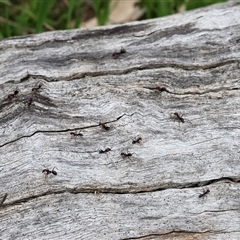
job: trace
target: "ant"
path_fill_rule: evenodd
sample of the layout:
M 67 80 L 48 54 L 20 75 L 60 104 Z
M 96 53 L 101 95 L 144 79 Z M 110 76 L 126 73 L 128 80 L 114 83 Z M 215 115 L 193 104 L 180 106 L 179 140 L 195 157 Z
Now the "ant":
M 118 53 L 117 51 L 113 52 L 112 57 L 114 58 L 118 58 L 121 54 L 126 53 L 126 51 L 122 46 L 121 49 Z
M 171 92 L 164 87 L 157 86 L 155 87 L 143 87 L 151 90 L 157 90 L 155 91 L 164 92 L 162 91 L 169 92 L 169 93 Z
M 106 125 L 106 124 L 99 122 L 101 123 L 99 123 L 102 128 L 107 131 L 108 131 L 112 128 L 111 127 Z
M 134 154 L 130 153 L 128 153 L 122 152 L 121 155 L 123 158 L 130 157 Z
M 104 149 L 106 150 L 99 150 L 99 154 L 101 154 L 106 153 L 111 151 L 111 149 L 109 148 Z
M 57 175 L 57 173 L 54 169 L 55 167 L 51 170 L 47 169 L 43 169 L 42 172 L 42 173 L 46 174 L 46 176 L 52 173 L 53 175 Z
M 184 115 L 180 116 L 179 113 L 175 112 L 174 115 L 180 122 L 184 123 L 185 121 L 183 117 L 182 116 Z
M 37 92 L 42 86 L 42 84 L 40 84 L 36 87 L 32 88 L 32 92 Z
M 18 95 L 19 91 L 17 90 L 15 90 L 13 94 L 9 94 L 8 97 L 9 100 L 17 96 L 15 95 Z
M 29 108 L 31 106 L 33 102 L 33 98 L 30 98 L 27 104 Z
M 79 133 L 74 132 L 70 132 L 70 135 L 77 137 L 78 136 L 83 136 L 83 134 L 79 132 Z
M 164 87 L 157 86 L 153 89 L 160 91 L 161 92 L 166 91 L 168 90 Z
M 205 197 L 209 192 L 210 194 L 210 190 L 208 189 L 204 190 L 203 189 L 203 193 L 199 195 L 199 198 Z
M 141 136 L 140 138 L 139 136 L 138 138 L 132 141 L 132 144 L 140 143 L 142 140 Z
M 126 53 L 126 51 L 122 46 L 120 52 L 121 53 Z

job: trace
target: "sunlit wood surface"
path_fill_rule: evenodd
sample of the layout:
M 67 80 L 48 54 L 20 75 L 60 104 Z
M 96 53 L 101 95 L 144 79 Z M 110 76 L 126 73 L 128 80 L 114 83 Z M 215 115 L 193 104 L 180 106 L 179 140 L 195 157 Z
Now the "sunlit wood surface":
M 8 39 L 0 41 L 0 184 L 0 239 L 123 239 L 240 239 L 239 221 L 240 217 L 240 152 L 239 148 L 240 130 L 240 63 L 240 4 L 238 0 L 165 18 L 87 30 L 59 31 Z M 108 147 L 112 150 L 99 154 L 100 149 L 104 152 Z M 202 195 L 207 190 L 211 191 Z

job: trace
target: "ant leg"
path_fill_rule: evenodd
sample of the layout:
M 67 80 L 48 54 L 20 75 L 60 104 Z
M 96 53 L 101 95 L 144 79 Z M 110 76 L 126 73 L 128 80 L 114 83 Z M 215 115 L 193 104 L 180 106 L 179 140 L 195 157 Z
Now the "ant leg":
M 190 121 L 191 120 L 186 119 L 184 120 L 188 122 L 193 126 L 195 125 Z
M 46 173 L 44 173 L 45 177 L 44 175 L 44 182 L 48 182 L 48 174 Z

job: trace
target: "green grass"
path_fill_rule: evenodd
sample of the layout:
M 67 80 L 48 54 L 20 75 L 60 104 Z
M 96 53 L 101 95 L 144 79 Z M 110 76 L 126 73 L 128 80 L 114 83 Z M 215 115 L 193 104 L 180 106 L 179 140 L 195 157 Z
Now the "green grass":
M 160 17 L 172 14 L 177 12 L 178 11 L 178 7 L 182 5 L 184 2 L 184 0 L 142 0 L 140 4 L 141 7 L 145 9 L 145 17 L 143 17 L 149 19 L 153 18 Z
M 226 0 L 141 0 L 140 5 L 141 7 L 145 9 L 145 14 L 143 18 L 149 19 L 152 18 L 161 17 L 179 12 L 179 9 L 182 7 L 187 10 L 190 10 L 198 8 L 207 6 L 213 4 L 222 2 L 226 2 Z
M 92 0 L 93 5 L 96 16 L 98 20 L 98 23 L 100 26 L 105 25 L 108 19 L 110 7 L 110 0 L 106 0 L 102 1 L 98 0 Z
M 186 10 L 190 10 L 198 8 L 207 6 L 213 4 L 222 2 L 226 2 L 226 0 L 200 0 L 202 1 L 196 0 L 190 0 L 187 5 L 187 6 Z
M 95 15 L 98 21 L 98 25 L 105 25 L 108 20 L 110 9 L 110 0 L 31 0 L 0 0 L 0 38 L 37 33 L 53 30 L 61 30 L 77 28 L 80 26 L 82 19 L 86 19 Z M 187 10 L 189 10 L 209 5 L 215 3 L 227 1 L 225 0 L 141 0 L 139 6 L 146 10 L 143 19 L 147 19 L 165 16 L 171 14 L 179 12 L 180 7 L 183 7 Z

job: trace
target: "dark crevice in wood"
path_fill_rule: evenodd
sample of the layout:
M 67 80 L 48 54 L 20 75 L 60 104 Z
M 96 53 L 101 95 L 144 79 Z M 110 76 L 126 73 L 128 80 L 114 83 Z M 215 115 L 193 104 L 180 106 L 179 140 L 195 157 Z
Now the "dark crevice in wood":
M 163 239 L 167 239 L 166 236 L 171 237 L 171 239 L 176 239 L 181 237 L 181 239 L 193 239 L 199 237 L 200 239 L 204 235 L 208 234 L 208 236 L 210 235 L 214 235 L 220 233 L 216 231 L 194 232 L 195 231 L 187 231 L 184 230 L 180 231 L 172 231 L 167 233 L 159 234 L 153 234 L 145 235 L 137 237 L 132 237 L 120 239 L 123 240 L 134 240 L 138 239 L 141 240 L 145 240 L 160 239 L 160 237 L 164 237 Z M 223 233 L 222 231 L 221 233 Z
M 56 108 L 58 106 L 54 104 L 51 99 L 40 94 L 36 93 L 32 94 L 26 93 L 27 94 L 22 94 L 14 99 L 15 100 L 7 100 L 9 99 L 4 100 L 0 106 L 0 110 L 3 112 L 5 107 L 7 107 L 10 105 L 17 104 L 21 104 L 22 106 L 22 110 L 21 110 L 22 112 L 24 108 L 26 109 L 30 109 L 30 106 L 28 105 L 29 101 L 29 99 L 31 99 L 33 100 L 33 104 L 36 103 L 42 104 L 42 106 L 48 107 L 46 108 L 52 107 Z M 38 110 L 42 110 L 42 107 L 41 109 Z M 32 108 L 32 103 L 31 106 Z M 11 112 L 10 110 L 9 112 Z
M 223 209 L 212 211 L 209 210 L 197 213 L 199 214 L 199 215 L 203 213 L 221 213 L 226 212 L 239 211 L 240 210 L 240 206 L 239 208 L 231 208 L 223 210 Z
M 169 38 L 175 35 L 185 35 L 195 33 L 193 32 L 197 31 L 197 28 L 194 28 L 194 25 L 196 24 L 190 23 L 186 23 L 188 24 L 183 24 L 185 25 L 171 27 L 159 30 L 157 30 L 147 33 L 145 33 L 139 36 L 140 35 L 134 35 L 134 33 L 133 32 L 133 36 L 139 38 L 139 37 L 143 37 L 145 38 L 146 36 L 157 35 L 158 39 L 165 38 Z M 152 23 L 148 24 L 151 25 L 151 24 Z M 147 30 L 147 29 L 148 28 L 144 29 Z M 149 27 L 151 26 L 146 26 Z
M 66 193 L 77 194 L 87 194 L 91 193 L 96 194 L 96 193 L 107 194 L 129 194 L 148 193 L 167 190 L 170 189 L 176 189 L 197 188 L 207 186 L 217 182 L 224 181 L 228 180 L 228 181 L 236 183 L 240 182 L 240 181 L 239 177 L 233 177 L 229 178 L 225 177 L 221 177 L 223 178 L 209 180 L 209 181 L 190 183 L 179 184 L 175 183 L 169 183 L 165 184 L 162 186 L 150 186 L 140 187 L 142 186 L 137 187 L 133 186 L 133 187 L 122 188 L 121 186 L 117 187 L 105 187 L 91 186 L 67 188 L 59 190 L 60 189 L 54 190 L 49 190 L 45 192 L 40 194 L 27 197 L 3 204 L 2 207 L 5 207 L 19 204 L 30 201 L 30 200 L 34 199 L 48 195 L 53 195 Z M 131 184 L 134 185 L 136 184 Z
M 80 128 L 72 128 L 61 130 L 40 130 L 36 131 L 29 135 L 19 137 L 19 138 L 9 141 L 1 145 L 0 144 L 0 148 L 13 143 L 19 141 L 20 139 L 27 138 L 31 137 L 38 133 L 61 133 L 73 131 L 80 131 L 86 129 L 100 127 L 102 123 L 100 124 L 99 122 L 99 124 L 87 126 Z M 116 122 L 122 118 L 122 117 L 127 116 L 132 116 L 134 113 L 130 114 L 123 114 L 116 118 L 116 119 L 106 122 L 103 123 L 106 124 L 107 124 Z
M 95 77 L 113 75 L 121 75 L 128 74 L 137 70 L 141 71 L 142 70 L 151 70 L 163 68 L 171 68 L 184 70 L 189 71 L 203 70 L 207 70 L 216 68 L 236 63 L 239 63 L 239 60 L 230 60 L 226 61 L 222 61 L 220 62 L 203 65 L 187 65 L 175 63 L 160 63 L 158 64 L 152 63 L 145 65 L 137 67 L 137 66 L 123 70 L 122 69 L 116 70 L 109 70 L 108 72 L 104 71 L 87 72 L 71 74 L 73 75 L 69 77 L 63 77 L 59 78 L 49 77 L 41 75 L 33 75 L 28 73 L 23 77 L 20 80 L 20 82 L 24 82 L 30 78 L 40 78 L 48 82 L 60 81 L 64 80 L 65 81 L 75 80 L 81 78 L 83 78 L 87 76 L 91 77 Z
M 188 91 L 180 93 L 172 92 L 166 89 L 165 92 L 167 92 L 174 95 L 184 95 L 182 96 L 187 95 L 202 95 L 215 92 L 215 93 L 219 92 L 228 91 L 236 91 L 240 90 L 240 88 L 226 88 L 222 87 L 220 88 L 212 89 L 204 91 Z
M 58 81 L 58 80 L 52 77 L 47 77 L 43 75 L 34 75 L 27 72 L 25 76 L 23 76 L 20 80 L 20 82 L 24 82 L 30 79 L 31 78 L 36 79 L 41 78 L 41 79 L 46 81 L 47 82 L 54 82 Z
M 166 92 L 173 95 L 177 95 L 181 96 L 188 95 L 202 95 L 215 92 L 230 91 L 236 91 L 240 90 L 240 88 L 234 87 L 236 88 L 228 88 L 224 87 L 213 89 L 202 91 L 185 91 L 181 93 L 179 93 L 171 91 L 165 87 L 161 87 L 157 86 L 158 87 L 142 87 L 144 88 L 155 91 L 156 92 Z
M 145 240 L 149 239 L 149 240 L 157 237 L 164 236 L 168 234 L 169 234 L 171 233 L 168 233 L 164 234 L 154 234 L 146 235 L 137 237 L 123 238 L 119 240 L 136 240 L 137 239 L 144 240 L 147 239 Z
M 24 203 L 37 198 L 53 194 L 60 194 L 68 192 L 72 193 L 71 192 L 72 190 L 67 189 L 63 189 L 65 190 L 51 191 L 50 190 L 43 193 L 42 194 L 34 195 L 20 199 L 4 204 L 2 207 L 4 207 L 16 205 Z
M 187 65 L 175 63 L 166 63 L 154 64 L 156 63 L 145 65 L 146 66 L 134 67 L 130 69 L 127 69 L 123 72 L 120 73 L 123 74 L 129 73 L 133 71 L 135 72 L 137 70 L 146 70 L 150 69 L 151 70 L 163 68 L 171 68 L 189 71 L 204 70 L 206 70 L 221 67 L 227 65 L 240 62 L 237 60 L 227 60 L 229 61 L 225 61 L 203 65 Z

